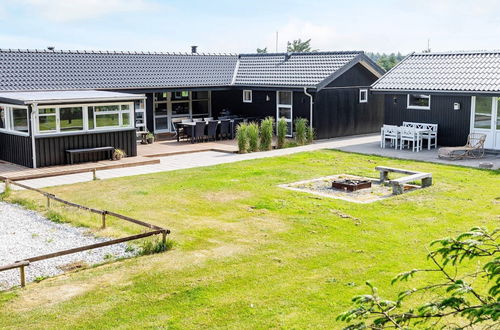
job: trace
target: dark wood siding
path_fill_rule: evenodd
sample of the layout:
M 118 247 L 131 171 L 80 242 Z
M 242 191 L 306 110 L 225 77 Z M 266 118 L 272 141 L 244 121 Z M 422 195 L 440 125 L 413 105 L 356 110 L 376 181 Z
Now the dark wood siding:
M 4 133 L 0 131 L 0 159 L 13 163 L 29 167 L 32 167 L 32 151 L 31 138 L 28 136 L 22 136 Z
M 324 89 L 319 92 L 316 97 L 313 117 L 316 133 L 316 137 L 320 139 L 368 133 L 378 132 L 383 122 L 384 100 L 383 96 L 370 94 L 368 103 L 359 103 L 359 88 L 339 88 L 337 89 Z
M 40 167 L 66 164 L 66 150 L 71 149 L 89 148 L 109 146 L 124 150 L 128 157 L 137 156 L 136 132 L 134 128 L 129 130 L 125 130 L 110 132 L 91 132 L 83 134 L 39 137 L 36 138 L 37 167 Z M 79 156 L 75 156 L 75 162 L 80 162 L 95 161 L 105 159 L 105 153 L 99 154 L 94 153 Z
M 371 86 L 378 78 L 371 72 L 365 67 L 361 64 L 358 63 L 350 69 L 330 83 L 327 87 L 335 87 L 358 86 Z
M 403 121 L 417 122 L 438 124 L 438 145 L 445 146 L 456 146 L 465 144 L 470 130 L 470 122 L 471 100 L 471 96 L 435 95 L 431 96 L 431 110 L 423 110 L 407 109 L 407 94 L 401 94 L 399 95 L 385 95 L 385 116 L 384 123 L 394 125 L 402 125 Z M 461 110 L 453 110 L 453 106 L 455 102 L 461 103 Z

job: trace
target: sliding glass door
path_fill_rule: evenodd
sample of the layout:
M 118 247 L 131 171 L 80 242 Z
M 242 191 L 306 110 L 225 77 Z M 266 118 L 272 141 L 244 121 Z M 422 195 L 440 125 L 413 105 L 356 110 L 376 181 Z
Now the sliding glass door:
M 486 134 L 485 148 L 500 150 L 500 97 L 486 97 L 478 96 L 472 98 L 471 125 L 471 132 Z
M 210 91 L 178 91 L 174 92 L 154 93 L 154 129 L 155 133 L 170 132 L 176 131 L 172 123 L 172 119 L 179 118 L 209 117 L 211 112 L 210 97 Z

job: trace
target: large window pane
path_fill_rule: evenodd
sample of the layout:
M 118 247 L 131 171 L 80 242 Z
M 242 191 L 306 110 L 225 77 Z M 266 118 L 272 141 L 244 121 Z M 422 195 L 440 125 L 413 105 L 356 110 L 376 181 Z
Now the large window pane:
M 7 109 L 5 107 L 1 106 L 0 107 L 0 129 L 5 129 L 7 128 L 6 117 L 7 119 L 6 115 Z
M 278 100 L 280 105 L 292 105 L 292 92 L 278 92 L 279 96 Z
M 27 109 L 17 108 L 13 108 L 12 111 L 11 126 L 13 130 L 21 132 L 25 132 L 27 133 L 29 131 L 28 126 L 28 114 Z
M 487 129 L 491 129 L 492 107 L 492 97 L 476 97 L 475 110 L 474 127 L 477 128 Z
M 71 107 L 67 108 L 59 108 L 60 116 L 60 131 L 78 131 L 83 130 L 83 111 L 82 107 Z
M 122 126 L 129 126 L 130 124 L 130 114 L 128 112 L 124 112 L 123 114 L 122 112 Z
M 199 114 L 208 114 L 209 112 L 208 101 L 193 101 L 192 104 L 192 111 L 194 115 Z
M 96 127 L 102 127 L 119 126 L 119 114 L 117 113 L 115 114 L 102 114 L 96 115 Z
M 105 106 L 95 106 L 95 111 L 98 112 L 103 112 L 118 111 L 120 110 L 120 106 L 118 105 L 107 105 Z
M 500 130 L 500 98 L 497 98 L 497 105 L 498 105 L 497 109 L 497 113 L 496 128 L 498 130 Z
M 168 96 L 167 92 L 163 92 L 165 93 L 156 93 L 154 94 L 156 102 L 157 101 L 167 101 L 167 96 Z
M 172 95 L 172 99 L 173 101 L 180 100 L 188 100 L 189 98 L 189 92 L 187 91 L 181 91 L 177 92 L 173 92 Z
M 159 118 L 155 118 L 155 126 L 156 130 L 164 130 L 168 129 L 168 118 L 166 117 L 163 117 Z
M 160 104 L 155 104 L 155 115 L 167 115 L 167 104 L 165 103 L 158 103 Z
M 48 116 L 39 116 L 39 129 L 41 132 L 50 131 L 55 131 L 56 129 L 56 116 L 54 115 L 50 115 Z
M 198 99 L 208 99 L 208 91 L 195 91 L 193 92 L 192 93 L 192 98 L 193 100 Z
M 290 108 L 286 108 L 280 107 L 278 110 L 278 117 L 280 118 L 284 117 L 286 119 L 291 120 L 292 109 Z
M 187 114 L 189 114 L 189 102 L 183 102 L 179 103 L 172 103 L 172 115 Z

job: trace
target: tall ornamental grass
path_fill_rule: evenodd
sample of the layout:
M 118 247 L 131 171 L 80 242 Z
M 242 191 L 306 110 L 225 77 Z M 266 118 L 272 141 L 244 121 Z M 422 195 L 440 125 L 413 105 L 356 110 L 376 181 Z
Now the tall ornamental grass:
M 240 153 L 247 153 L 249 148 L 248 128 L 248 124 L 244 123 L 240 123 L 237 128 L 236 136 L 239 152 Z
M 272 148 L 273 129 L 274 125 L 274 118 L 272 117 L 267 117 L 261 122 L 260 133 L 260 150 L 264 151 L 273 149 Z
M 284 147 L 285 145 L 287 129 L 287 125 L 288 126 L 286 121 L 284 118 L 280 118 L 278 121 L 277 126 L 277 147 L 280 149 Z
M 298 145 L 303 145 L 306 143 L 307 139 L 307 134 L 308 120 L 304 118 L 299 118 L 295 120 L 295 139 Z
M 247 129 L 247 134 L 248 138 L 249 148 L 248 147 L 249 152 L 254 152 L 259 151 L 259 126 L 256 122 L 252 122 L 248 124 Z

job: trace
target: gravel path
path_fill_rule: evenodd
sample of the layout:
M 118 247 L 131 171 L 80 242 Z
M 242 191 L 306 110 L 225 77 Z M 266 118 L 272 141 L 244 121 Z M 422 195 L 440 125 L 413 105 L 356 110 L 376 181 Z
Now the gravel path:
M 0 202 L 0 265 L 6 265 L 22 259 L 86 245 L 107 241 L 108 239 L 95 237 L 85 228 L 79 228 L 66 224 L 55 223 L 45 218 L 36 212 L 28 210 L 16 205 Z M 38 278 L 52 276 L 63 273 L 67 266 L 73 263 L 82 263 L 88 265 L 100 263 L 110 258 L 123 257 L 130 257 L 134 253 L 126 251 L 127 245 L 123 243 L 110 246 L 36 262 L 26 268 L 26 281 L 31 282 Z M 0 289 L 5 289 L 19 284 L 19 269 L 0 272 Z

